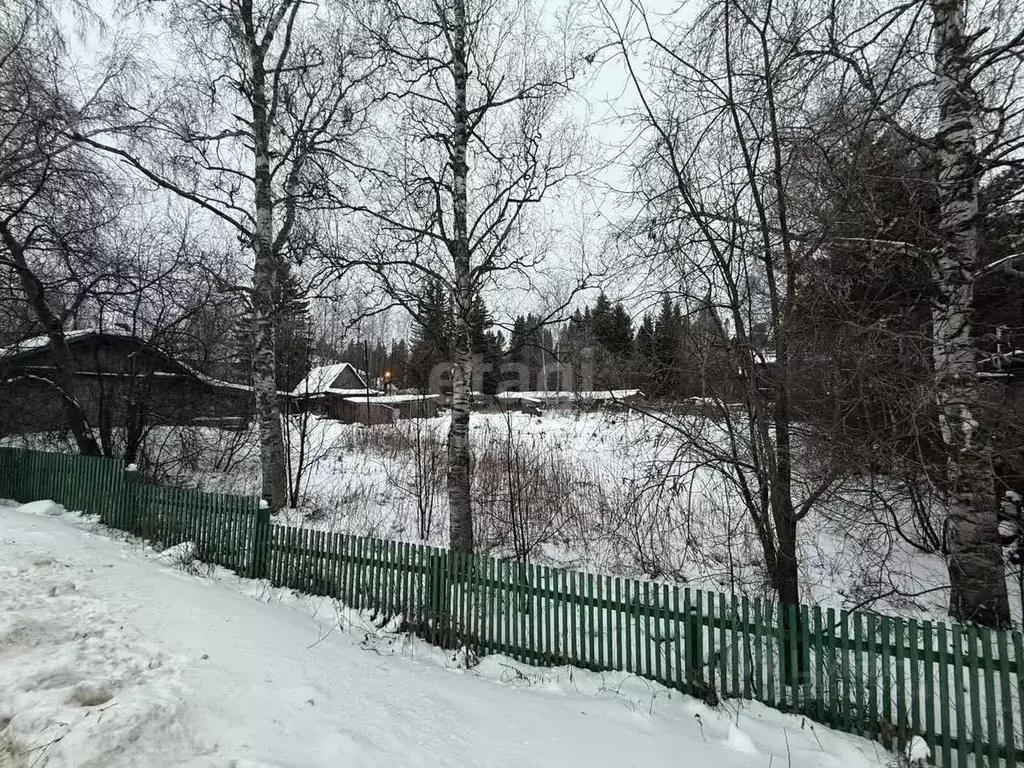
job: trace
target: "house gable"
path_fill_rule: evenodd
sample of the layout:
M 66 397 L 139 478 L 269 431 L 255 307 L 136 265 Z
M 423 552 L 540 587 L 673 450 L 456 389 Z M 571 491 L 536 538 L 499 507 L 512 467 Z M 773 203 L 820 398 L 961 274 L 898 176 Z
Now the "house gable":
M 346 365 L 330 384 L 330 389 L 366 389 L 366 384 L 351 365 Z

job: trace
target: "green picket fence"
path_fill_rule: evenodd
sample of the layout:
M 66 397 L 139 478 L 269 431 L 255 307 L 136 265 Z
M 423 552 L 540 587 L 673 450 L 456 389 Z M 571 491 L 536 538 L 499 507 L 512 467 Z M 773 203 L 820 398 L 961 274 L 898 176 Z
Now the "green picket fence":
M 166 548 L 187 541 L 195 542 L 199 557 L 206 562 L 225 566 L 245 575 L 258 575 L 258 565 L 253 557 L 259 538 L 269 530 L 269 513 L 253 498 L 163 487 L 139 481 L 116 460 L 4 448 L 0 448 L 0 497 L 21 501 L 51 499 L 71 509 L 98 515 L 104 524 L 126 531 Z
M 203 559 L 282 586 L 339 599 L 350 607 L 369 610 L 445 648 L 466 647 L 478 655 L 498 653 L 538 666 L 571 665 L 597 671 L 622 670 L 709 700 L 729 697 L 756 700 L 900 750 L 916 735 L 928 742 L 935 763 L 946 767 L 1024 765 L 1024 724 L 1021 707 L 1024 661 L 1021 634 L 807 606 L 781 606 L 771 601 L 686 589 L 675 585 L 590 574 L 488 557 L 462 555 L 433 547 L 272 524 L 255 500 L 160 487 L 134 481 L 112 460 L 0 449 L 0 497 L 24 501 L 49 497 L 71 508 L 98 514 L 107 523 L 164 546 L 194 540 Z

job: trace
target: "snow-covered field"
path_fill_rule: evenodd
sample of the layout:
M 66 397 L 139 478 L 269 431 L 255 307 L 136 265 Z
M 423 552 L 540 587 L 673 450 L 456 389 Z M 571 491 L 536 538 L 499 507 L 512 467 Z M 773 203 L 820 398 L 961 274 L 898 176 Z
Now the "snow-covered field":
M 539 417 L 518 413 L 477 413 L 473 415 L 474 497 L 478 546 L 495 554 L 523 553 L 530 560 L 617 575 L 662 579 L 708 590 L 764 595 L 770 591 L 752 524 L 738 497 L 716 471 L 675 453 L 677 446 L 662 426 L 635 413 L 551 411 Z M 313 418 L 305 431 L 305 470 L 301 478 L 298 508 L 281 514 L 279 522 L 440 545 L 448 540 L 444 443 L 447 418 L 405 421 L 392 426 L 366 427 Z M 896 499 L 890 511 L 860 488 L 849 486 L 824 497 L 800 527 L 801 582 L 805 601 L 843 608 L 867 607 L 907 617 L 944 619 L 947 601 L 945 564 L 939 555 L 918 551 L 893 529 L 892 514 L 909 515 Z M 212 490 L 254 493 L 259 489 L 254 439 L 208 430 L 181 445 L 179 435 L 168 435 L 164 453 L 189 459 L 173 470 L 178 480 Z M 291 420 L 292 455 L 298 457 L 301 429 Z
M 302 597 L 188 562 L 181 548 L 161 555 L 46 501 L 0 509 L 0 766 L 50 767 L 187 766 L 194 768 L 240 768 L 342 766 L 673 766 L 855 768 L 886 765 L 891 758 L 879 746 L 755 704 L 727 702 L 718 709 L 621 673 L 599 675 L 569 668 L 537 670 L 495 655 L 466 670 L 464 660 L 389 631 L 327 599 Z

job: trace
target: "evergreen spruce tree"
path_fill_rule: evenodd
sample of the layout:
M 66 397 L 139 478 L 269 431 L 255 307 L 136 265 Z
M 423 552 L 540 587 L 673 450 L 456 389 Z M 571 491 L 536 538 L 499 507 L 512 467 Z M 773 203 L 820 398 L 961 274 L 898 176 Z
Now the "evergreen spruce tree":
M 453 350 L 453 330 L 451 302 L 443 282 L 432 280 L 425 285 L 423 293 L 417 301 L 416 322 L 409 354 L 407 377 L 409 386 L 424 392 L 429 389 L 431 372 L 436 364 L 452 360 Z
M 635 381 L 637 385 L 648 394 L 654 394 L 654 384 L 656 368 L 655 327 L 654 317 L 650 314 L 645 314 L 636 335 L 634 361 Z

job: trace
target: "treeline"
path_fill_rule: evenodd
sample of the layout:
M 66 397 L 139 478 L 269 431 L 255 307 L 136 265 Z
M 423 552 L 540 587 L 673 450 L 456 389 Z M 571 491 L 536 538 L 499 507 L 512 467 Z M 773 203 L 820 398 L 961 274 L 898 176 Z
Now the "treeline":
M 477 365 L 477 384 L 484 394 L 494 394 L 500 385 L 527 390 L 640 389 L 649 397 L 670 399 L 697 396 L 727 396 L 734 373 L 728 361 L 729 333 L 713 308 L 706 303 L 685 310 L 681 302 L 664 295 L 656 309 L 641 315 L 637 323 L 622 302 L 614 302 L 602 291 L 593 302 L 574 311 L 565 321 L 555 323 L 533 312 L 515 316 L 507 333 L 498 327 L 480 297 L 473 304 L 470 345 Z M 441 283 L 428 282 L 416 303 L 416 322 L 411 340 L 354 340 L 338 351 L 324 345 L 325 356 L 368 372 L 372 383 L 425 391 L 443 384 L 445 370 L 452 364 L 456 327 L 451 299 Z

